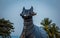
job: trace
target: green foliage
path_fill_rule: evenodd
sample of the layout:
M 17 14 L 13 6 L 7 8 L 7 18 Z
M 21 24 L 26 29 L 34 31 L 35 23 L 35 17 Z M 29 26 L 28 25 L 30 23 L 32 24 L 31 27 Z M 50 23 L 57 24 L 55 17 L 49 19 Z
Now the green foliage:
M 59 36 L 60 31 L 57 30 L 60 30 L 60 29 L 57 25 L 56 27 L 56 24 L 51 22 L 53 21 L 48 19 L 50 18 L 44 18 L 44 20 L 42 20 L 41 25 L 43 25 L 44 30 L 47 32 L 48 36 L 48 38 L 56 38 L 54 37 L 59 38 L 60 34 Z
M 1 20 L 0 18 L 0 36 L 10 36 L 11 32 L 15 31 L 14 30 L 13 23 L 12 24 L 9 20 L 5 20 L 3 17 Z

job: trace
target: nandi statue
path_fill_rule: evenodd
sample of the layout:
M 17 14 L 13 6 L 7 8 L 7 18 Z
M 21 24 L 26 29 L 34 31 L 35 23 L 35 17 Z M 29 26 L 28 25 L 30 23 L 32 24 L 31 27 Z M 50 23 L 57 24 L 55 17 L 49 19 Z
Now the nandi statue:
M 33 16 L 37 14 L 33 12 L 33 7 L 32 7 L 29 9 L 25 9 L 25 7 L 23 7 L 23 10 L 21 14 L 20 13 L 20 17 L 21 15 L 24 21 L 24 25 L 22 33 L 20 37 L 21 38 L 47 38 L 47 35 L 45 31 L 39 27 L 37 27 L 37 26 L 33 24 Z

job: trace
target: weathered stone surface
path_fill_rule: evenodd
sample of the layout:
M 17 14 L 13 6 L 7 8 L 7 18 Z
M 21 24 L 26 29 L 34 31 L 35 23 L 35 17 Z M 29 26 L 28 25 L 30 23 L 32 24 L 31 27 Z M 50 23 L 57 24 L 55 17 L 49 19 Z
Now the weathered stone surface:
M 20 37 L 21 38 L 47 38 L 47 34 L 46 33 L 42 28 L 38 27 L 37 26 L 33 24 L 33 21 L 32 16 L 36 15 L 37 14 L 33 12 L 33 7 L 31 7 L 31 8 L 27 10 L 28 9 L 23 8 L 23 10 L 21 14 L 20 14 L 24 20 L 24 25 L 22 33 Z

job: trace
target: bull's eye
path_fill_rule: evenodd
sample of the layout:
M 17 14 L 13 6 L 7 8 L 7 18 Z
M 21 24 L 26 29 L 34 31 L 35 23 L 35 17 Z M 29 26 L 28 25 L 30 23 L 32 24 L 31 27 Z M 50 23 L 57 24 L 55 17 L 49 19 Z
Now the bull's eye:
M 27 14 L 23 15 L 26 16 L 26 15 Z

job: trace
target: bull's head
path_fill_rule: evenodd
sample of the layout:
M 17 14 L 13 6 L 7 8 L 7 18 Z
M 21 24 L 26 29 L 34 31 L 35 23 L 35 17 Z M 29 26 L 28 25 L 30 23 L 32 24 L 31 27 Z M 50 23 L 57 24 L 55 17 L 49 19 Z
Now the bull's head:
M 35 15 L 37 14 L 33 12 L 33 7 L 32 7 L 29 9 L 25 9 L 25 7 L 23 7 L 23 10 L 21 14 L 20 15 L 24 18 L 29 18 Z

